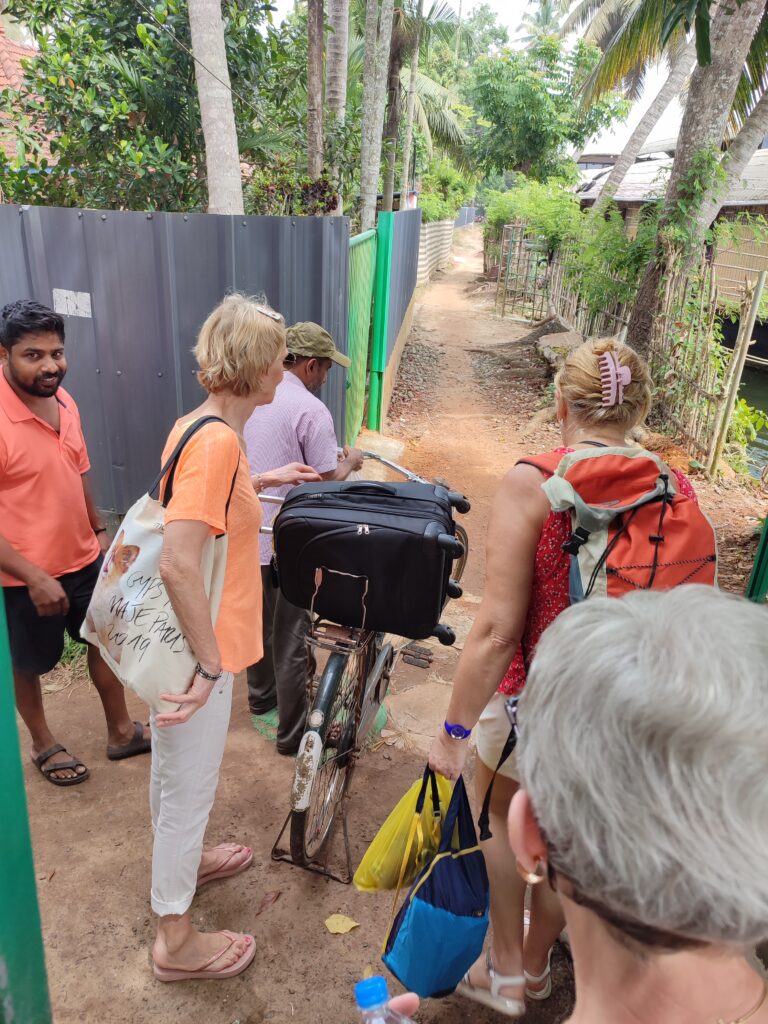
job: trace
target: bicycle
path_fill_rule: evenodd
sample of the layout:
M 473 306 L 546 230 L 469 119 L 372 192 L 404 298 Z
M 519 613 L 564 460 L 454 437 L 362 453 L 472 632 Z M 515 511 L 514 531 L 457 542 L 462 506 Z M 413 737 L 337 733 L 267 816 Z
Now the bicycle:
M 314 653 L 327 652 L 329 656 L 318 682 L 312 680 L 307 721 L 297 757 L 291 793 L 290 828 L 290 860 L 298 866 L 317 870 L 317 862 L 329 838 L 336 815 L 349 788 L 352 774 L 389 687 L 390 679 L 398 657 L 411 641 L 403 638 L 315 620 L 311 626 L 308 643 Z M 462 595 L 460 584 L 467 562 L 469 545 L 466 530 L 459 524 L 454 524 L 457 556 L 447 594 L 454 599 Z M 377 461 L 403 476 L 409 482 L 426 483 L 430 482 L 394 462 L 371 452 L 362 452 L 364 458 Z M 455 642 L 455 634 L 448 626 L 440 625 L 434 634 L 441 644 L 449 646 Z M 453 507 L 462 514 L 469 511 L 469 503 L 463 495 L 449 491 Z M 279 850 L 279 836 L 273 852 L 273 859 L 288 859 L 284 851 Z M 349 848 L 347 843 L 347 876 L 341 881 L 350 881 Z

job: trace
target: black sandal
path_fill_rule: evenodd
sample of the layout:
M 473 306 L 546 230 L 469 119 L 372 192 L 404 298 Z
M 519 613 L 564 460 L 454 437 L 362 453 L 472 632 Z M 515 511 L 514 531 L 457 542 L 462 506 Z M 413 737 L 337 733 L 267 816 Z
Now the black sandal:
M 107 745 L 107 758 L 112 761 L 116 761 L 146 753 L 151 751 L 151 739 L 144 736 L 144 727 L 141 722 L 134 721 L 134 735 L 132 740 L 128 744 L 122 745 Z
M 90 771 L 80 759 L 70 756 L 69 760 L 51 765 L 46 767 L 44 763 L 54 755 L 61 752 L 69 753 L 63 745 L 57 743 L 47 750 L 32 758 L 33 763 L 47 781 L 56 786 L 71 786 L 79 784 L 87 780 L 90 775 Z M 85 768 L 84 772 L 72 778 L 53 778 L 52 773 L 68 769 L 75 770 L 80 767 Z

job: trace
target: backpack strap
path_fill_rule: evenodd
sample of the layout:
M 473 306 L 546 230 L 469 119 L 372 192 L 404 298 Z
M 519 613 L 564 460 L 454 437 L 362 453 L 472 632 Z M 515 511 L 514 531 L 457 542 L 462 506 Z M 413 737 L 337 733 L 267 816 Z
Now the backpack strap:
M 551 477 L 555 472 L 563 457 L 564 453 L 561 451 L 553 451 L 547 453 L 518 460 L 517 465 L 529 465 L 535 467 L 547 477 Z

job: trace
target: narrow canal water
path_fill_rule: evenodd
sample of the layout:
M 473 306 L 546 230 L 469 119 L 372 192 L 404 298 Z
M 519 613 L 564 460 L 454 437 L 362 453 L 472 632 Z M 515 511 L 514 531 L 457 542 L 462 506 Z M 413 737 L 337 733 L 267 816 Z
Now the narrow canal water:
M 757 369 L 753 367 L 747 366 L 743 375 L 740 396 L 746 400 L 748 404 L 768 413 L 768 369 Z M 763 469 L 768 463 L 768 425 L 760 433 L 749 449 L 749 466 L 751 474 L 755 477 L 759 477 Z

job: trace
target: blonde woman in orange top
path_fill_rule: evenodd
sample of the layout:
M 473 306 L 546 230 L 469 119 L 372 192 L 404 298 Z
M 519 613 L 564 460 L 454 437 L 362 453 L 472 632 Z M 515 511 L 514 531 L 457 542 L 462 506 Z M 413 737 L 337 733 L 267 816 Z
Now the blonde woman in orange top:
M 227 931 L 202 933 L 193 926 L 189 908 L 199 885 L 239 873 L 252 863 L 253 851 L 232 842 L 204 851 L 203 840 L 215 794 L 230 716 L 233 676 L 262 657 L 259 533 L 261 510 L 255 488 L 318 479 L 310 468 L 295 463 L 252 480 L 242 441 L 242 429 L 257 405 L 270 403 L 282 376 L 286 351 L 284 319 L 270 307 L 235 293 L 226 297 L 203 324 L 195 350 L 201 384 L 208 394 L 202 405 L 173 426 L 163 456 L 165 461 L 190 423 L 205 416 L 218 416 L 223 422 L 209 422 L 189 440 L 178 461 L 171 500 L 167 506 L 160 572 L 172 604 L 198 663 L 187 694 L 166 697 L 180 706 L 176 712 L 151 714 L 153 748 L 150 799 L 154 832 L 151 902 L 159 923 L 152 956 L 155 976 L 163 982 L 196 978 L 224 979 L 243 972 L 255 956 L 254 936 Z M 228 538 L 227 562 L 221 600 L 215 627 L 202 579 L 201 560 L 207 538 L 227 532 Z

